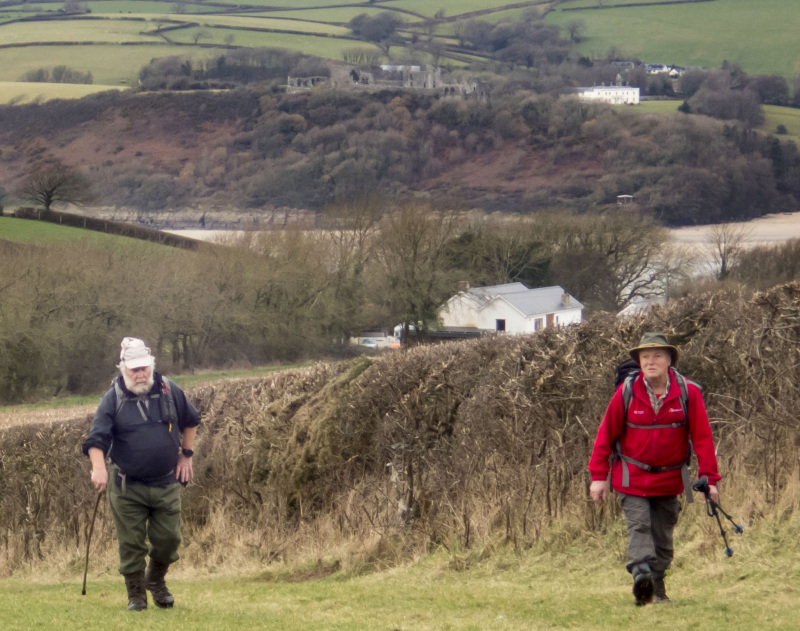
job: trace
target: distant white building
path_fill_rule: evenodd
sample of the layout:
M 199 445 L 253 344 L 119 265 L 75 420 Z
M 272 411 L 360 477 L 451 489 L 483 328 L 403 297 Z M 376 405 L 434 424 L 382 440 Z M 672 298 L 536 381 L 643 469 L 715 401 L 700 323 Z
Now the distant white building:
M 531 333 L 549 327 L 580 323 L 582 319 L 583 305 L 559 286 L 530 289 L 520 282 L 486 287 L 466 288 L 448 300 L 438 314 L 444 327 L 463 327 L 509 333 Z
M 596 86 L 591 88 L 577 88 L 577 93 L 579 98 L 584 101 L 591 102 L 599 102 L 613 104 L 638 104 L 640 101 L 640 90 L 638 87 L 624 86 Z

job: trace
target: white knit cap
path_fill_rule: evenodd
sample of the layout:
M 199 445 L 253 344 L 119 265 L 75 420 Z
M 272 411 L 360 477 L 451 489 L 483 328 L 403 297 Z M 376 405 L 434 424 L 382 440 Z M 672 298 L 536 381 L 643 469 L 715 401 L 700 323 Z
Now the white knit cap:
M 153 359 L 150 348 L 146 347 L 144 341 L 138 338 L 126 337 L 122 341 L 121 345 L 120 360 L 127 368 L 133 369 L 152 365 Z

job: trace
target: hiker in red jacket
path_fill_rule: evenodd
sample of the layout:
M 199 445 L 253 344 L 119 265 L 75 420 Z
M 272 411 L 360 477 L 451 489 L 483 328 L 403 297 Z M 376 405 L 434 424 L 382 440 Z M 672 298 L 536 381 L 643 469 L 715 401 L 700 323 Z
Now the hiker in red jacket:
M 634 580 L 633 591 L 637 607 L 652 602 L 669 602 L 663 578 L 673 559 L 673 532 L 681 507 L 678 496 L 685 491 L 688 501 L 692 501 L 687 467 L 691 447 L 696 452 L 699 467 L 698 476 L 708 476 L 711 500 L 719 502 L 719 495 L 716 485 L 720 479 L 710 427 L 700 388 L 680 375 L 674 368 L 679 356 L 677 348 L 668 344 L 663 333 L 645 333 L 638 346 L 630 350 L 630 355 L 641 367 L 619 387 L 612 398 L 598 431 L 589 465 L 592 481 L 589 493 L 596 504 L 603 504 L 612 488 L 619 493 L 627 524 L 627 568 Z

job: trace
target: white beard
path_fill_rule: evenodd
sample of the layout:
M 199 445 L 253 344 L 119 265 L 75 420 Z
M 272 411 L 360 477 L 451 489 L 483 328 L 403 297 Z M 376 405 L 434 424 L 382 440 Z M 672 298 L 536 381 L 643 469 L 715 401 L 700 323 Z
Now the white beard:
M 125 384 L 126 388 L 132 393 L 139 396 L 146 394 L 152 387 L 154 383 L 154 379 L 152 375 L 148 381 L 144 383 L 138 384 L 129 380 L 123 370 L 122 374 Z

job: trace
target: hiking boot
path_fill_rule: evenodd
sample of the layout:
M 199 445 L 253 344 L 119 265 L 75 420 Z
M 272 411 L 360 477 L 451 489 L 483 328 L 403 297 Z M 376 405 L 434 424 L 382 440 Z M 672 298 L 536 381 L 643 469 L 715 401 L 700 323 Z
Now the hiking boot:
M 652 573 L 648 571 L 643 571 L 636 574 L 634 578 L 633 591 L 636 606 L 642 606 L 652 602 L 654 591 L 654 583 Z
M 653 599 L 654 603 L 667 603 L 671 602 L 666 592 L 664 577 L 660 578 L 655 578 L 653 582 L 654 582 L 654 586 Z
M 147 589 L 150 591 L 154 602 L 159 608 L 168 608 L 173 606 L 174 602 L 174 598 L 166 586 L 165 581 L 165 576 L 169 568 L 169 564 L 165 564 L 151 559 L 146 571 L 145 577 Z
M 144 569 L 140 571 L 124 575 L 129 602 L 127 607 L 129 611 L 140 611 L 147 609 L 147 597 L 145 587 L 145 574 Z

